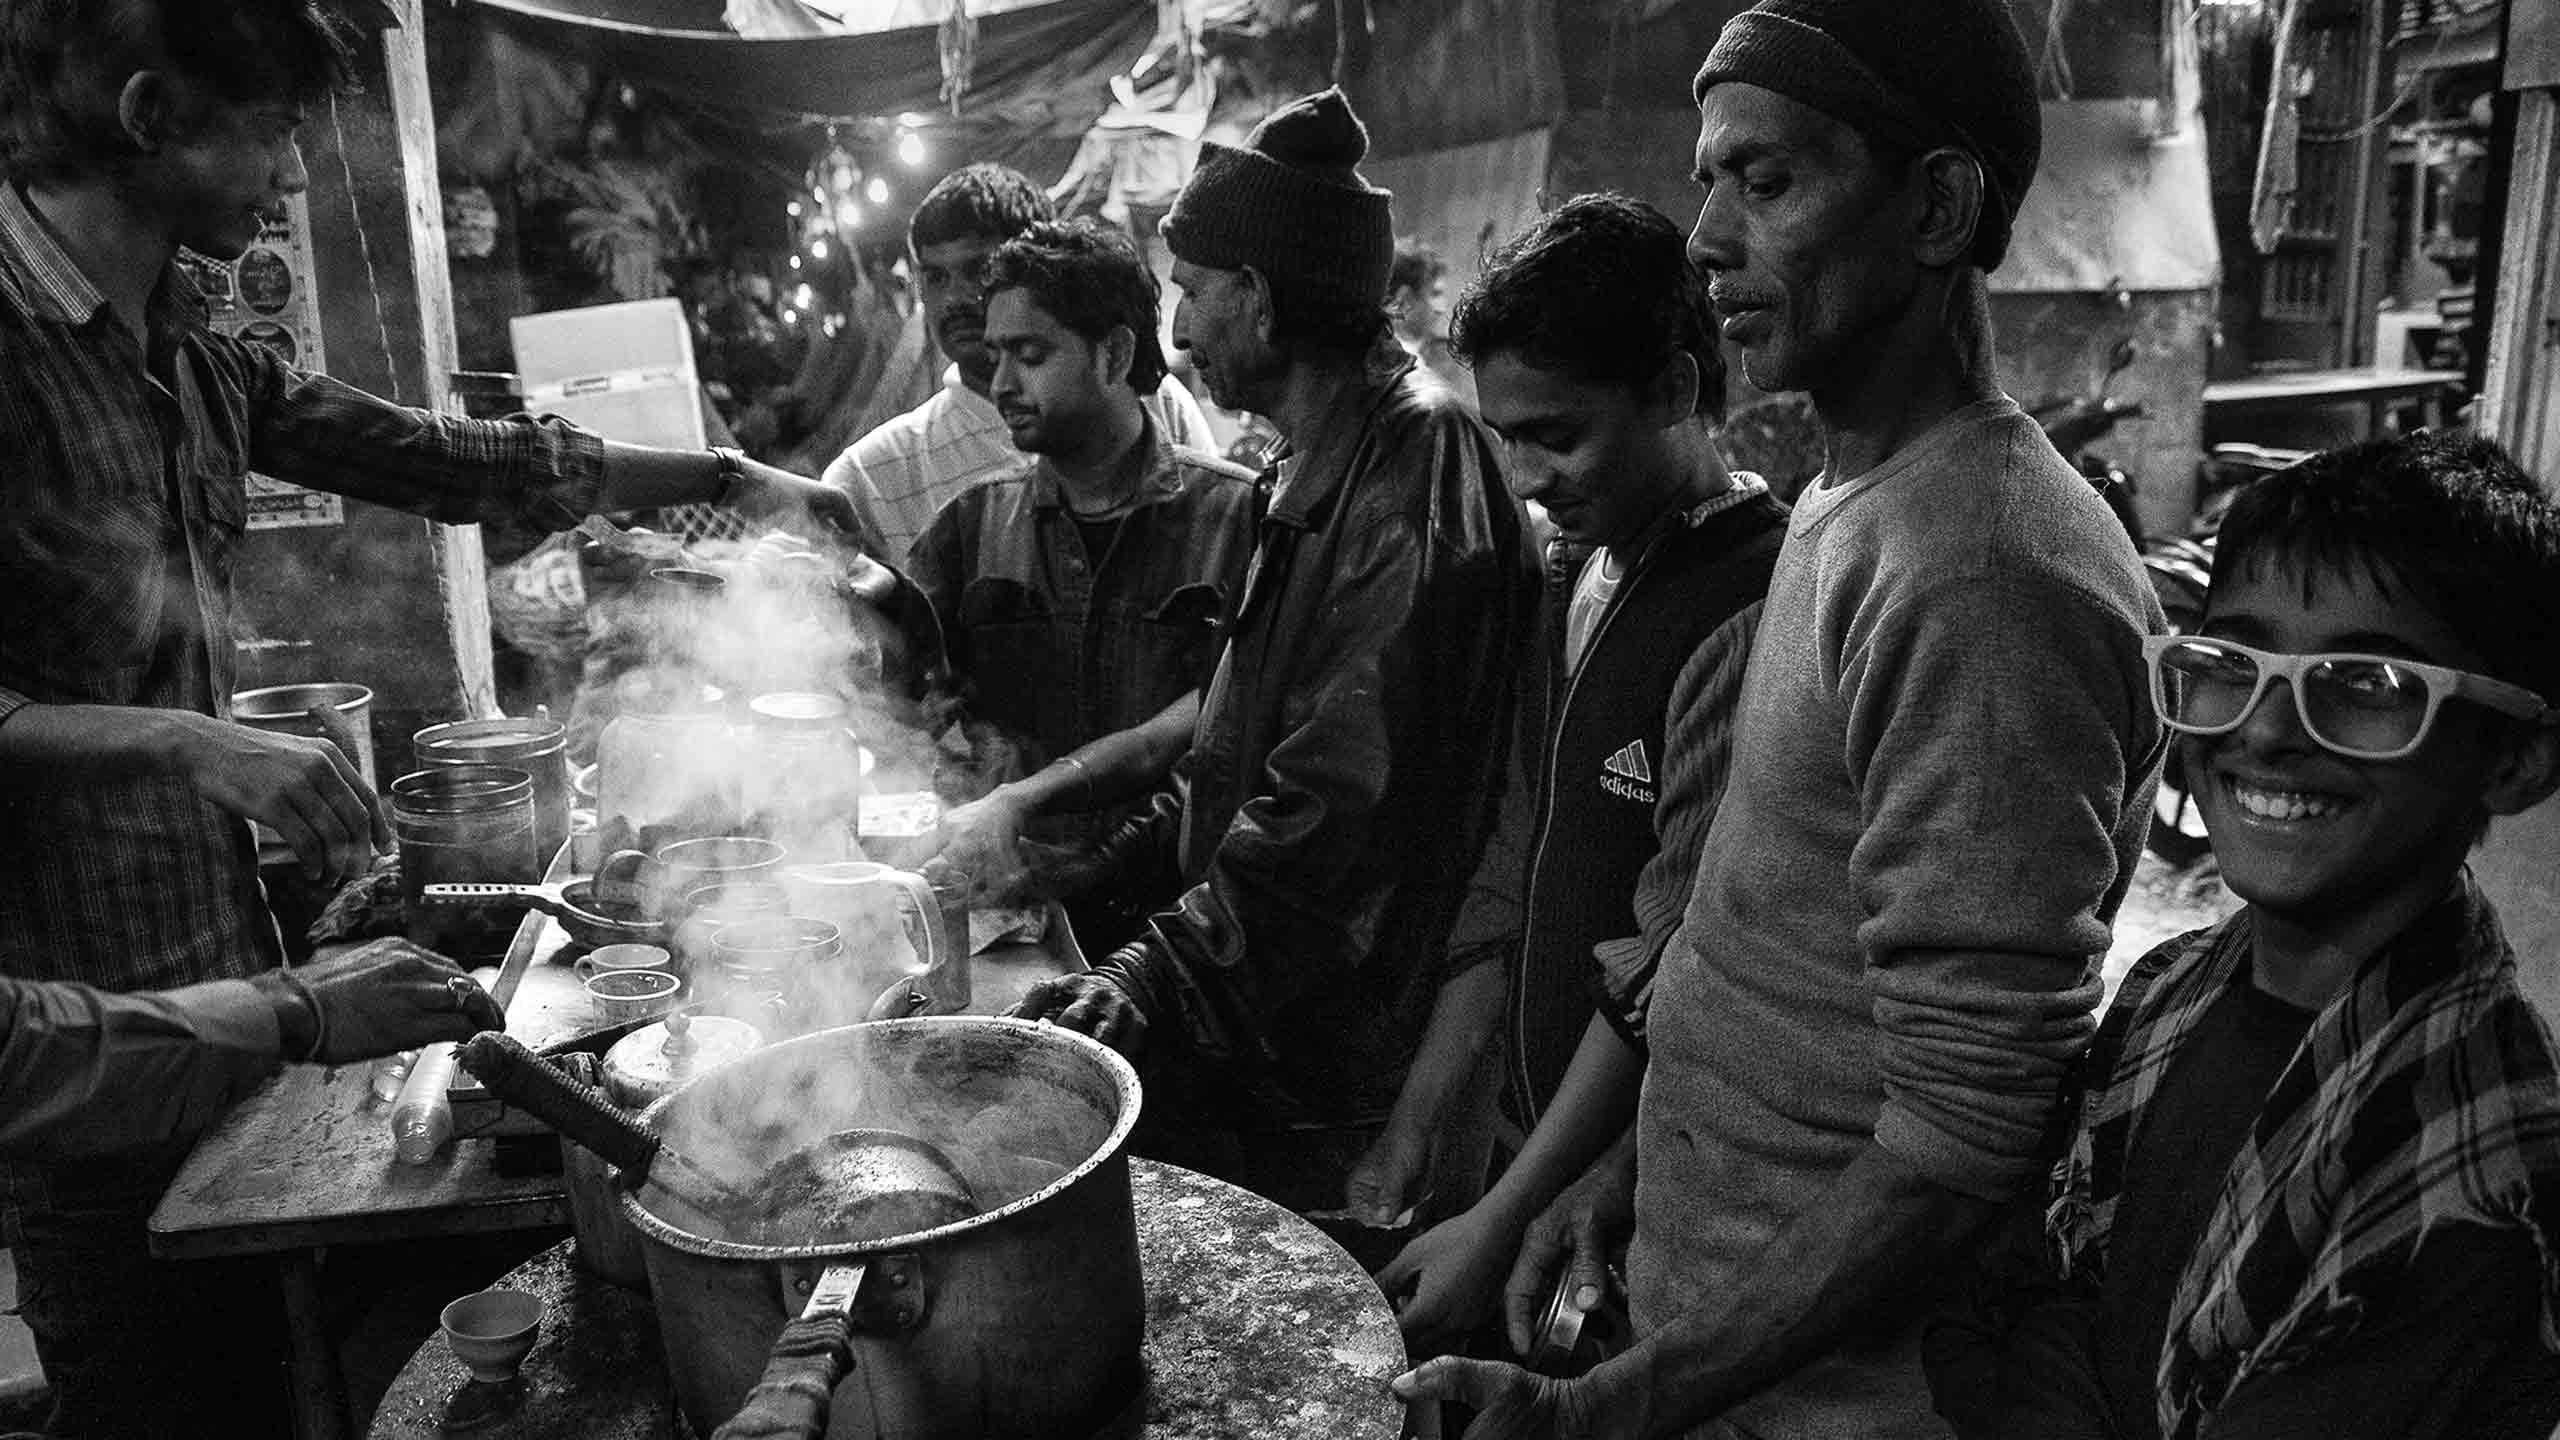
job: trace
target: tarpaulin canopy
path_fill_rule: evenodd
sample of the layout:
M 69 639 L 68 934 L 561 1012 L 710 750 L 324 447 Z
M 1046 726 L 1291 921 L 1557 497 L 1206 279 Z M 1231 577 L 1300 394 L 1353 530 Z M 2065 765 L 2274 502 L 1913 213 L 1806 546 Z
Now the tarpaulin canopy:
M 725 29 L 720 0 L 474 0 L 525 22 L 533 39 L 561 46 L 625 79 L 719 109 L 814 118 L 846 118 L 939 110 L 942 77 L 934 24 L 861 32 L 758 39 Z M 965 115 L 1001 114 L 1010 125 L 1079 135 L 1108 102 L 1106 77 L 1137 59 L 1155 31 L 1153 0 L 1040 0 L 980 16 Z

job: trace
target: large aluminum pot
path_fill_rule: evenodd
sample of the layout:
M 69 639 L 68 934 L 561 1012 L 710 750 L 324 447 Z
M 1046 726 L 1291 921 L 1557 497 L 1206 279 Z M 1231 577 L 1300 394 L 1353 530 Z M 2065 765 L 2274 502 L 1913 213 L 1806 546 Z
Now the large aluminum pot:
M 954 1016 L 875 1022 L 822 1031 L 770 1046 L 700 1076 L 643 1112 L 642 1122 L 715 1173 L 748 1177 L 829 1134 L 856 1127 L 903 1131 L 950 1155 L 982 1210 L 965 1221 L 856 1246 L 746 1244 L 714 1236 L 715 1224 L 650 1186 L 620 1199 L 639 1235 L 678 1403 L 697 1432 L 707 1434 L 732 1415 L 763 1371 L 777 1332 L 801 1311 L 830 1261 L 868 1260 L 851 1370 L 833 1395 L 827 1436 L 938 1440 L 985 1436 L 1083 1438 L 1133 1421 L 1142 1384 L 1144 1298 L 1125 1145 L 1141 1104 L 1136 1072 L 1108 1047 L 1058 1027 L 999 1018 Z

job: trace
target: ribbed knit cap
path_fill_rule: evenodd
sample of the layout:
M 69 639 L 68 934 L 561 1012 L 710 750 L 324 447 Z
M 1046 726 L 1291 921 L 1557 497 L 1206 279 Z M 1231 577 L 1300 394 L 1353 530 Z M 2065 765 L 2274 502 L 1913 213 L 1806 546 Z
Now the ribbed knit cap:
M 2041 144 L 2041 111 L 2033 69 L 2024 41 L 2003 0 L 1763 0 L 1726 23 L 1693 85 L 1700 102 L 1712 86 L 1729 80 L 1759 86 L 1806 104 L 1874 138 L 1920 150 L 1951 144 L 1972 154 L 1982 166 L 1987 191 L 1975 238 L 1974 261 L 1988 272 L 2004 255 L 2015 216 L 2038 166 Z
M 1391 194 L 1366 182 L 1356 168 L 1368 149 L 1368 133 L 1338 86 L 1297 100 L 1269 114 L 1250 134 L 1242 149 L 1204 141 L 1194 174 L 1179 194 L 1161 229 L 1173 255 L 1206 268 L 1233 270 L 1251 266 L 1265 277 L 1284 316 L 1301 308 L 1355 310 L 1382 305 L 1395 252 Z

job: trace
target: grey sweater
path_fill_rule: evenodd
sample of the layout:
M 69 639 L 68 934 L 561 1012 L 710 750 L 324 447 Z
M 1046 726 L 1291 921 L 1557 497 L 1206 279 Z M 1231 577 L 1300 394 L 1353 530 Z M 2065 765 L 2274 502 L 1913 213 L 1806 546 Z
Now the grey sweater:
M 1709 833 L 1683 926 L 1663 959 L 1651 1013 L 1651 1056 L 1640 1113 L 1638 1226 L 1628 1270 L 1638 1330 L 1647 1333 L 1747 1282 L 1760 1253 L 1871 1139 L 1942 1185 L 1984 1197 L 2006 1196 L 2030 1178 L 2034 1148 L 2077 1041 L 2037 1031 L 2032 1016 L 2094 976 L 2140 849 L 2162 746 L 2142 678 L 2139 643 L 2162 619 L 2132 548 L 2102 502 L 2005 398 L 1963 408 L 1874 470 L 1799 497 L 1744 686 L 1728 791 Z M 1942 1435 L 1916 1361 L 1917 1295 L 1864 1336 L 1732 1412 L 1752 1433 L 1780 1438 Z

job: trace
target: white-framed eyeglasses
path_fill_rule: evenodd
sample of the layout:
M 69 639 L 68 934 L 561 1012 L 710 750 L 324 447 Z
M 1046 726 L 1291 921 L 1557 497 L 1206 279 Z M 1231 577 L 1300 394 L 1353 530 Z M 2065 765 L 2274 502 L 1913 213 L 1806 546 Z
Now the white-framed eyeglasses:
M 2285 680 L 2306 735 L 2326 749 L 2355 760 L 2394 760 L 2415 752 L 2425 741 L 2446 698 L 2456 696 L 2516 718 L 2539 723 L 2560 722 L 2560 713 L 2531 690 L 2484 675 L 2389 656 L 2353 653 L 2292 654 L 2264 651 L 2227 640 L 2196 636 L 2155 636 L 2145 639 L 2144 650 L 2154 705 L 2164 724 L 2190 736 L 2218 736 L 2238 728 L 2256 708 L 2269 684 Z

